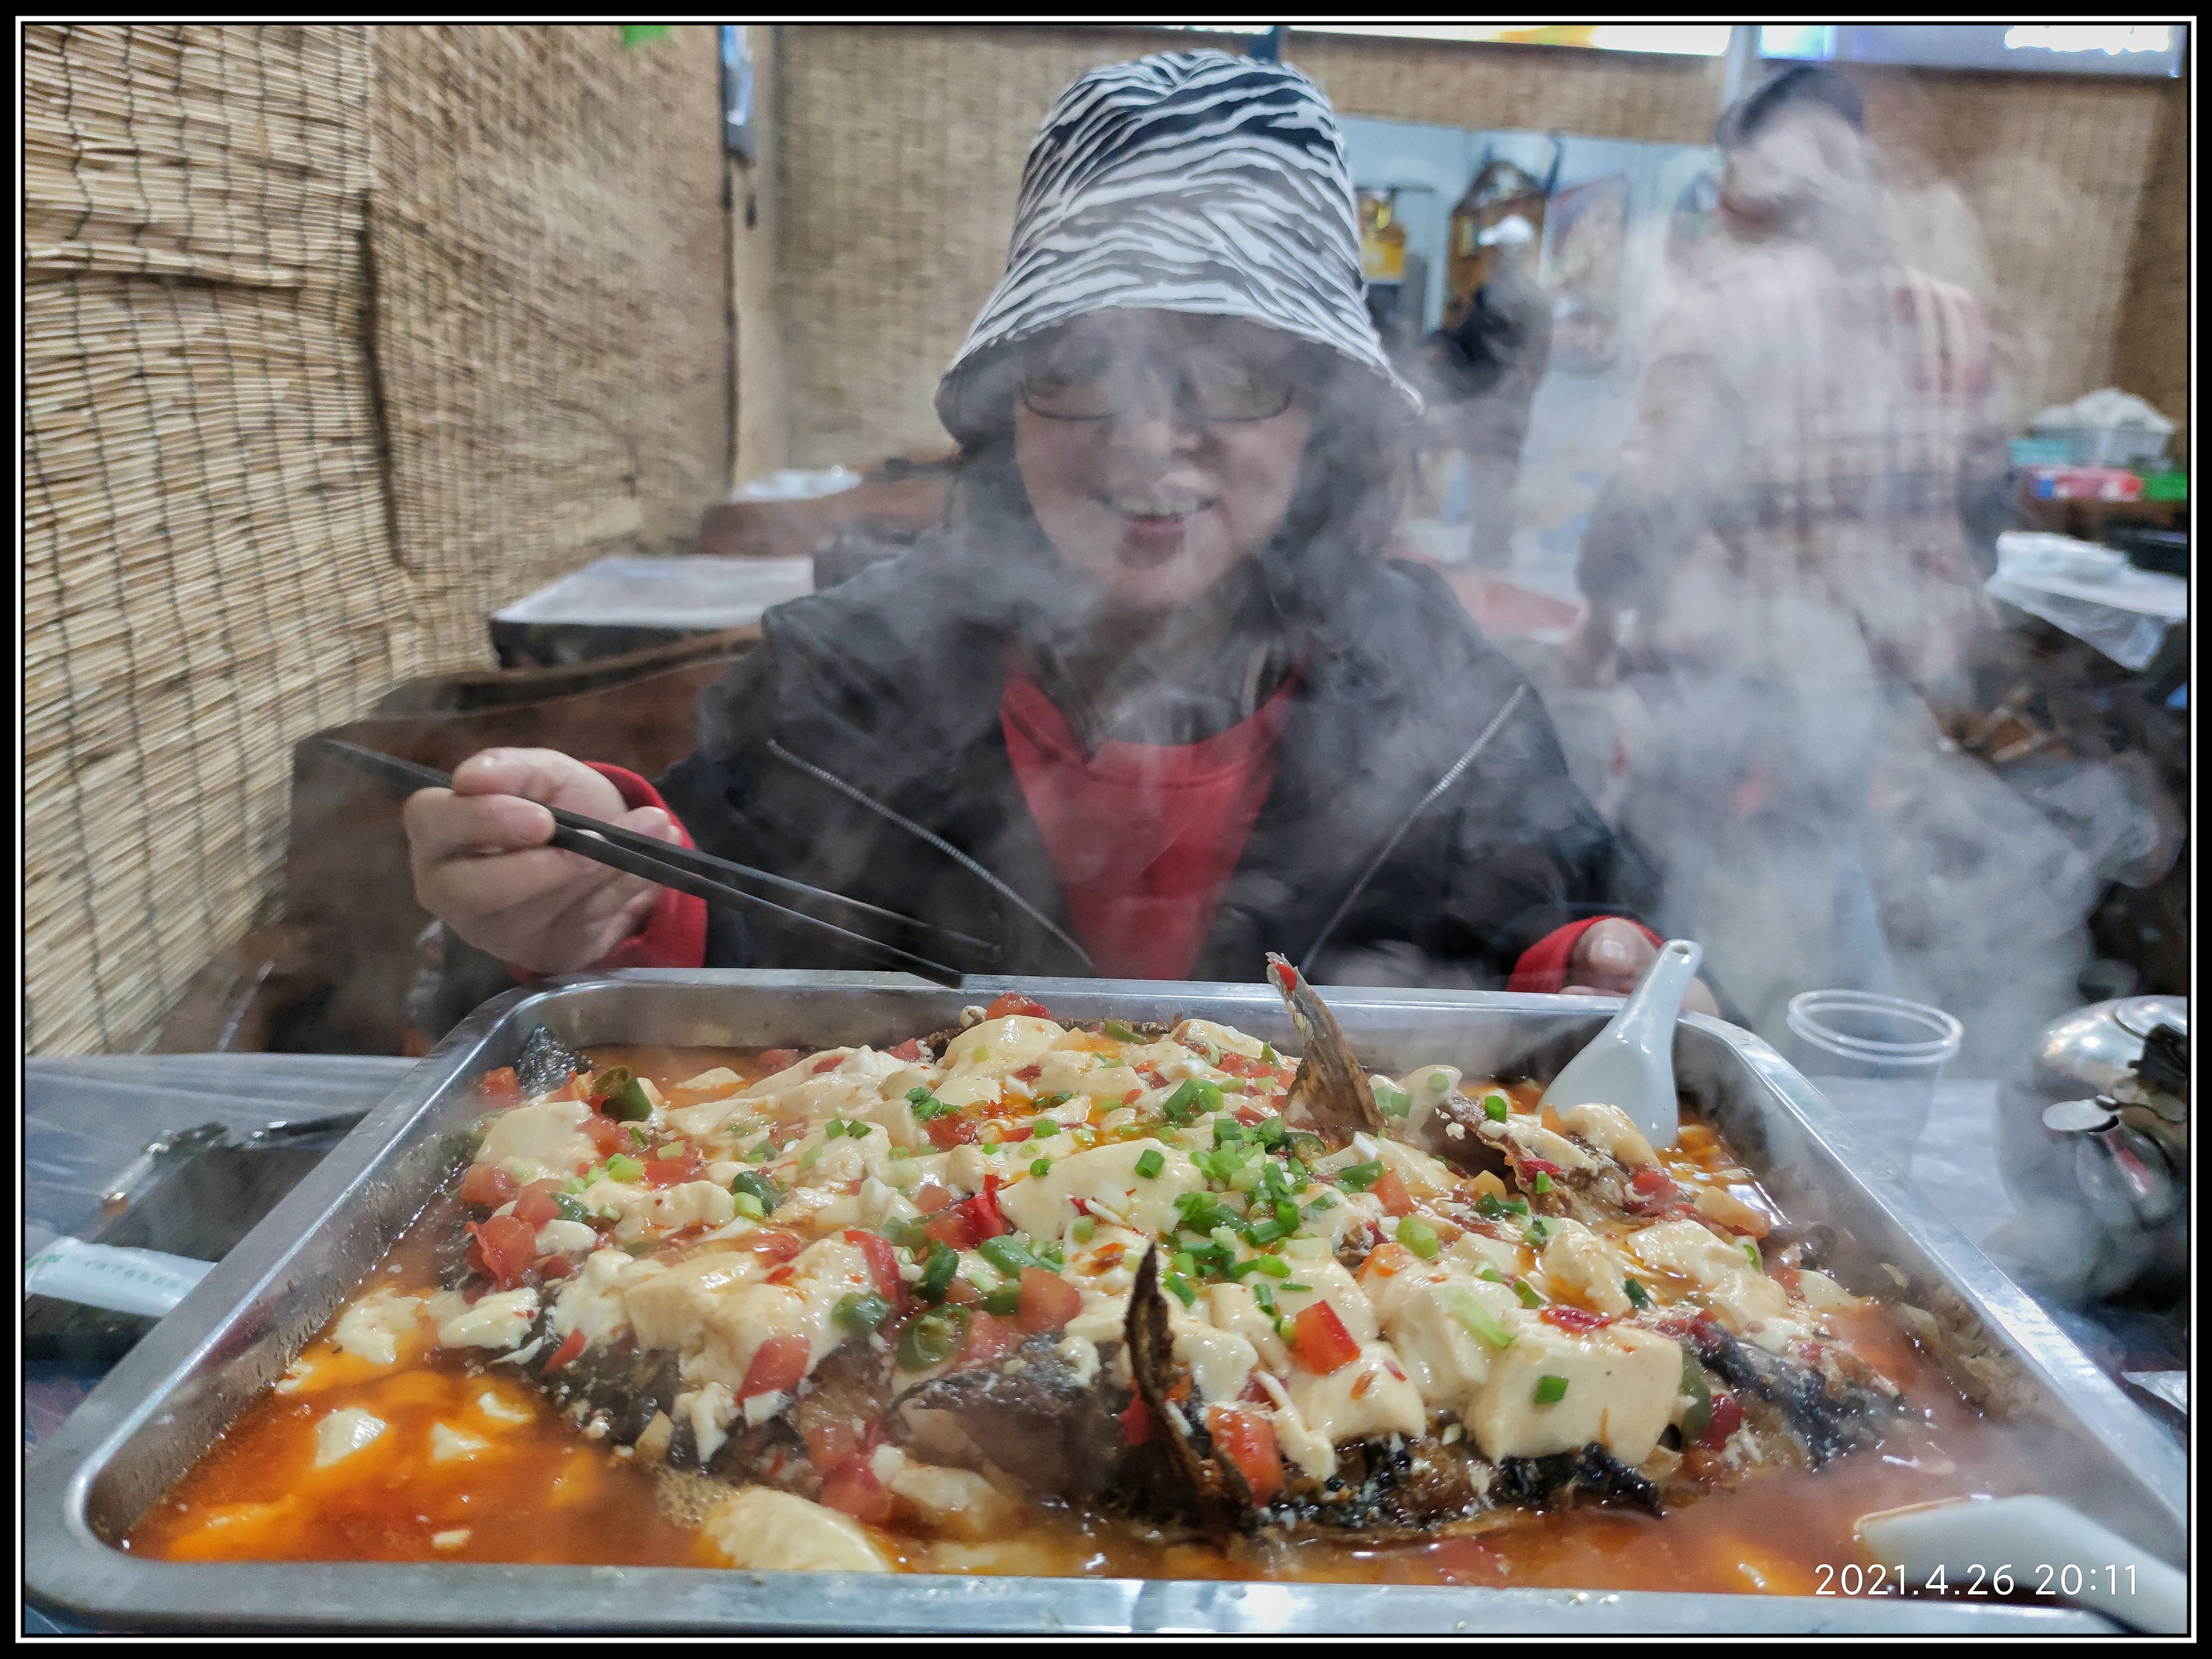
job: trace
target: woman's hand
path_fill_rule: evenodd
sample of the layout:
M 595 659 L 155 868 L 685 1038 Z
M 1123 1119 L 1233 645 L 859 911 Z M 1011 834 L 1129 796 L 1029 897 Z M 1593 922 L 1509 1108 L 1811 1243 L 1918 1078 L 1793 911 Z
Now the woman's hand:
M 1625 920 L 1610 917 L 1587 928 L 1577 940 L 1568 964 L 1565 994 L 1627 995 L 1658 951 L 1638 927 Z M 1701 979 L 1692 980 L 1682 1005 L 1688 1011 L 1719 1017 L 1717 1003 Z
M 1611 614 L 1595 606 L 1587 606 L 1561 648 L 1563 670 L 1570 684 L 1580 689 L 1595 689 L 1607 683 L 1618 642 Z
M 472 756 L 454 769 L 453 789 L 423 789 L 409 799 L 403 811 L 418 902 L 470 943 L 514 965 L 543 974 L 572 972 L 600 960 L 642 926 L 657 900 L 658 886 L 548 845 L 556 825 L 547 806 L 572 811 L 672 842 L 681 838 L 671 815 L 655 807 L 627 811 L 616 785 L 579 761 L 549 749 L 494 749 Z

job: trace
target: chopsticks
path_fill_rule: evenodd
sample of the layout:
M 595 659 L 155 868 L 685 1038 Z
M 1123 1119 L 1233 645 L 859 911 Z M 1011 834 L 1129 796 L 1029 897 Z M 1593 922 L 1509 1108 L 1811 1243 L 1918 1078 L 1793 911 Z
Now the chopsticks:
M 781 876 L 658 840 L 563 808 L 547 807 L 556 824 L 550 844 L 596 862 L 730 909 L 763 913 L 836 942 L 880 965 L 901 969 L 953 989 L 961 986 L 963 970 L 769 900 L 732 884 L 739 881 L 761 884 L 795 897 L 835 907 L 852 917 L 902 930 L 939 950 L 949 944 L 981 965 L 997 958 L 999 947 L 988 942 Z M 337 738 L 317 738 L 307 740 L 354 769 L 408 790 L 452 787 L 452 775 Z

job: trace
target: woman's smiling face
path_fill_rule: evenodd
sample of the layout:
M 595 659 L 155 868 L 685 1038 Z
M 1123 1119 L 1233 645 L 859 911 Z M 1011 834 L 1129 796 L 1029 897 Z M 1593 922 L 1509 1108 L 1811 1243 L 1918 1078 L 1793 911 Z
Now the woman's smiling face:
M 1066 561 L 1109 600 L 1143 610 L 1167 610 L 1206 592 L 1239 561 L 1263 550 L 1282 524 L 1294 495 L 1311 422 L 1297 386 L 1298 344 L 1283 333 L 1240 320 L 1128 310 L 1086 316 L 1028 349 L 1015 411 L 1015 457 L 1036 519 Z

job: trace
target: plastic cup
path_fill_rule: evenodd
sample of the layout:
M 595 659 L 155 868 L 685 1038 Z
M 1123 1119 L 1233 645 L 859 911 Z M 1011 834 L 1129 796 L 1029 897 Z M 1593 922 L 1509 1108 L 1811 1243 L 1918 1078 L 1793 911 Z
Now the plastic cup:
M 1954 1017 L 1938 1008 L 1871 992 L 1820 990 L 1799 994 L 1788 1004 L 1787 1020 L 1792 1040 L 1791 1062 L 1852 1119 L 1891 1138 L 1900 1164 L 1909 1164 L 1911 1146 L 1925 1127 L 1937 1080 L 1962 1043 L 1963 1026 Z

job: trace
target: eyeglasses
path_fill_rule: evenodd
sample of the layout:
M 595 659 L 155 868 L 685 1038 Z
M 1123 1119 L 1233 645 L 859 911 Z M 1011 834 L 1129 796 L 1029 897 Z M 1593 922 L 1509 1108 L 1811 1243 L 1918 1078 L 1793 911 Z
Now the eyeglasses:
M 1153 387 L 1164 384 L 1171 389 L 1176 407 L 1188 417 L 1211 423 L 1259 422 L 1285 414 L 1296 397 L 1297 384 L 1288 363 L 1213 344 L 1196 343 L 1171 354 L 1161 349 L 1115 344 L 1096 337 L 1058 340 L 1042 347 L 1024 364 L 1019 392 L 1024 406 L 1038 416 L 1063 421 L 1103 421 L 1139 406 Z

